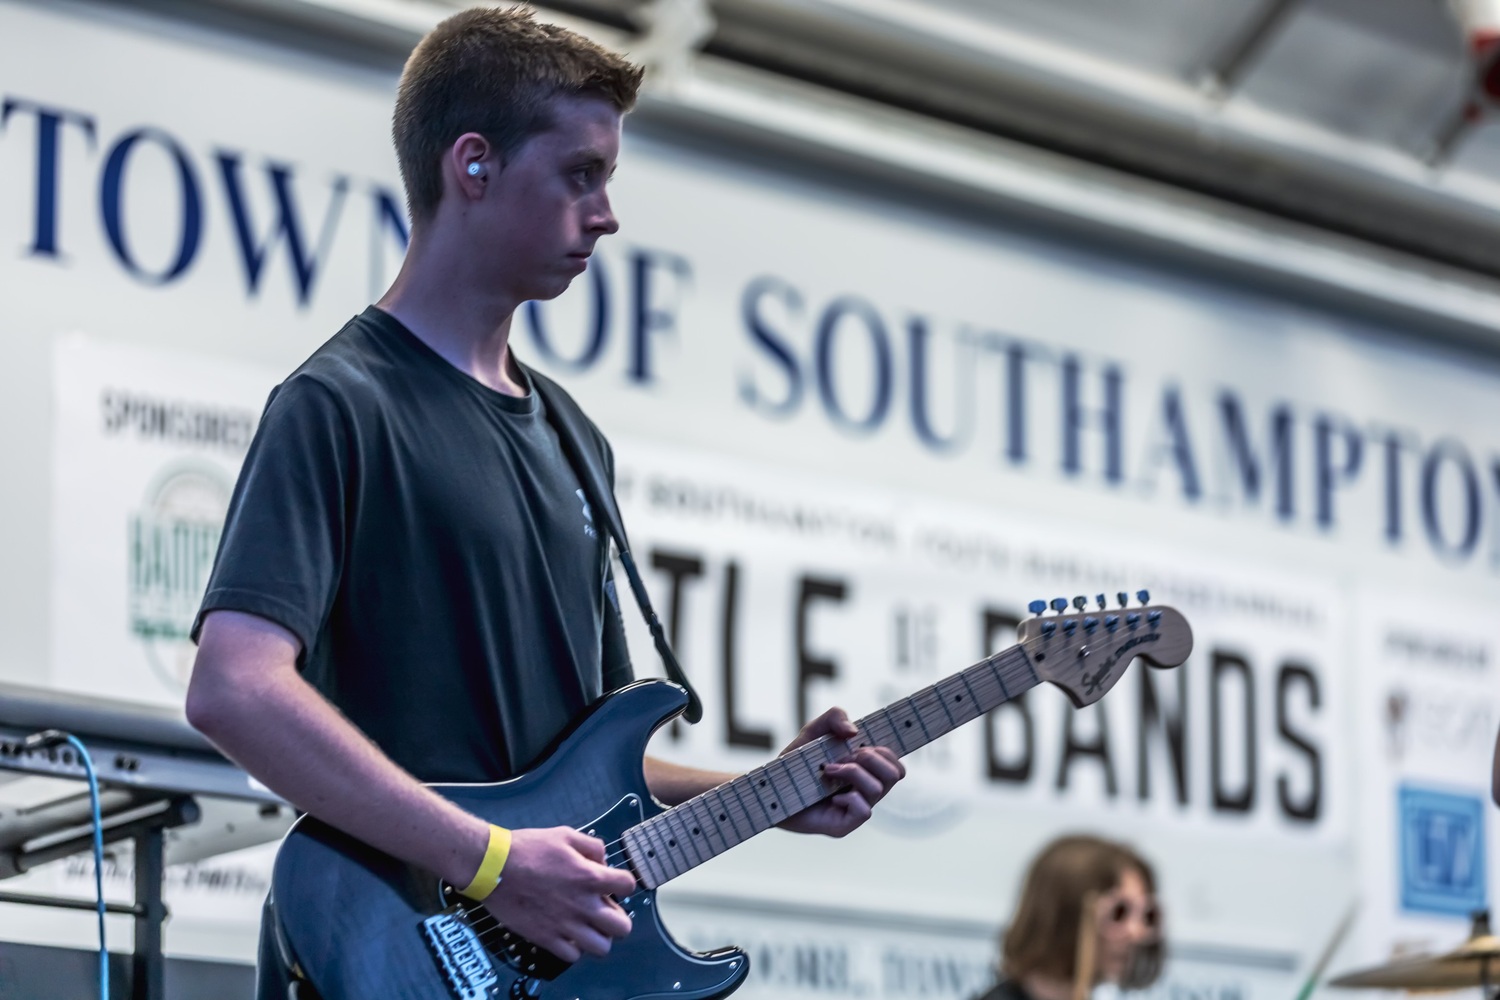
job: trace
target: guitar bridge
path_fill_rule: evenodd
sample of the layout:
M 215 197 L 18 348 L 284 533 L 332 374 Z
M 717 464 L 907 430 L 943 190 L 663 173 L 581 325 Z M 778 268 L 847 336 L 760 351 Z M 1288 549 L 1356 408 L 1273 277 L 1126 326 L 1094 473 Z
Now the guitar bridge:
M 493 918 L 481 908 L 476 908 L 452 887 L 445 884 L 442 888 L 442 898 L 447 907 L 439 916 L 450 914 L 467 929 L 477 945 L 488 957 L 513 969 L 525 978 L 551 981 L 568 969 L 569 963 L 500 924 L 492 922 Z M 485 922 L 482 942 L 470 921 L 477 919 Z
M 455 1000 L 497 1000 L 501 995 L 499 974 L 487 950 L 458 907 L 454 906 L 422 921 L 424 939 L 443 975 Z

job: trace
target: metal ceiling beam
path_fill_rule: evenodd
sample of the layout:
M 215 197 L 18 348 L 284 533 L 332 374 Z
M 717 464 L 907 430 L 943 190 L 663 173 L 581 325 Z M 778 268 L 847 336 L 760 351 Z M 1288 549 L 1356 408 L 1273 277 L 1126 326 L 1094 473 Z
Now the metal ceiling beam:
M 1250 22 L 1229 44 L 1206 63 L 1202 75 L 1203 84 L 1210 93 L 1221 99 L 1233 92 L 1249 67 L 1300 4 L 1302 0 L 1266 0 Z

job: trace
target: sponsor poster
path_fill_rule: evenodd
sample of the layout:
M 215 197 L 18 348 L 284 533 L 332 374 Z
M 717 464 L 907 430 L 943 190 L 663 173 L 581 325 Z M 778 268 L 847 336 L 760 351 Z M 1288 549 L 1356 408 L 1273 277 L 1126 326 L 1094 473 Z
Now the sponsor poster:
M 1500 710 L 1500 624 L 1492 610 L 1463 597 L 1370 590 L 1358 604 L 1359 683 L 1356 687 L 1361 747 L 1362 856 L 1361 963 L 1374 964 L 1397 955 L 1449 952 L 1470 934 L 1472 915 L 1491 909 L 1500 881 L 1496 866 L 1500 837 L 1490 786 L 1490 768 Z
M 111 698 L 180 707 L 195 650 L 188 635 L 211 568 L 234 482 L 267 396 L 280 377 L 258 365 L 73 336 L 58 340 L 55 354 L 53 628 L 53 680 L 58 686 Z
M 189 631 L 207 582 L 234 481 L 276 374 L 253 364 L 74 335 L 58 339 L 54 355 L 54 481 L 52 639 L 53 682 L 65 691 L 181 709 L 194 654 Z M 169 867 L 164 896 L 173 914 L 172 951 L 250 959 L 272 854 L 268 846 Z M 81 855 L 17 881 L 83 897 L 93 897 L 92 860 Z M 46 912 L 6 931 L 7 936 L 50 942 L 61 927 L 87 933 L 77 919 Z M 107 896 L 130 898 L 134 876 L 130 851 L 113 849 L 105 869 Z M 112 940 L 128 939 L 128 923 L 112 920 Z M 242 831 L 221 848 L 246 841 Z M 267 837 L 278 833 L 284 822 L 268 826 Z

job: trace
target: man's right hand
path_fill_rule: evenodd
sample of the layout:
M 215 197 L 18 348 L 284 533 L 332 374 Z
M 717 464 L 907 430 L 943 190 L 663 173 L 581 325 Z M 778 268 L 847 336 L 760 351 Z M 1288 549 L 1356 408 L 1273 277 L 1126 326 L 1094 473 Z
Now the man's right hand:
M 227 610 L 210 612 L 203 625 L 198 655 L 186 701 L 188 720 L 242 767 L 299 808 L 383 852 L 450 879 L 471 878 L 488 842 L 489 824 L 421 784 L 399 768 L 306 682 L 296 667 L 300 643 L 286 628 L 266 619 Z M 630 932 L 630 919 L 608 896 L 632 894 L 636 885 L 630 872 L 605 866 L 604 843 L 570 828 L 516 829 L 501 883 L 484 905 L 507 927 L 566 961 L 607 953 L 611 940 Z M 309 759 L 321 761 L 318 768 L 304 766 Z
M 513 830 L 511 846 L 499 885 L 483 904 L 509 930 L 567 962 L 577 961 L 582 954 L 607 955 L 612 939 L 626 936 L 632 926 L 630 918 L 611 896 L 628 896 L 636 890 L 635 877 L 627 870 L 606 866 L 604 842 L 568 827 Z

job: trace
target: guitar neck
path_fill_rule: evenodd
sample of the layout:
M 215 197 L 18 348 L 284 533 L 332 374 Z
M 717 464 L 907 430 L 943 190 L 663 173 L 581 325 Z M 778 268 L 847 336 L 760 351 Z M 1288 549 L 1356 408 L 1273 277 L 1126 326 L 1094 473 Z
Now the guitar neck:
M 854 749 L 871 744 L 887 747 L 902 757 L 1032 688 L 1041 681 L 1019 644 L 856 721 L 859 735 L 848 741 L 825 736 L 779 757 L 743 775 L 625 830 L 623 839 L 638 878 L 648 888 L 655 888 L 841 790 L 822 780 L 821 766 L 846 758 Z

